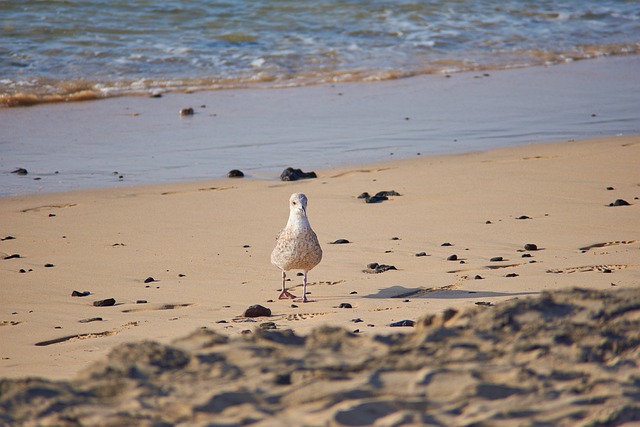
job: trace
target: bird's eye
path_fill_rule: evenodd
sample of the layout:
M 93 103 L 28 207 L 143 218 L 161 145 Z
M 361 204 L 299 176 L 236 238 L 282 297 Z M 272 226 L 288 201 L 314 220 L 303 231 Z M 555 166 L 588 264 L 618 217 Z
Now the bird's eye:
M 293 205 L 297 205 L 296 204 L 295 200 L 293 203 L 292 201 Z

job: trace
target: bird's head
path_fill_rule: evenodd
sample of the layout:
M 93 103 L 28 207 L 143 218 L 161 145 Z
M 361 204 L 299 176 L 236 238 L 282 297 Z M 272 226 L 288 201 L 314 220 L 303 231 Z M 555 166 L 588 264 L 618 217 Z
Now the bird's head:
M 290 210 L 301 216 L 306 216 L 307 198 L 303 193 L 293 193 L 290 198 Z

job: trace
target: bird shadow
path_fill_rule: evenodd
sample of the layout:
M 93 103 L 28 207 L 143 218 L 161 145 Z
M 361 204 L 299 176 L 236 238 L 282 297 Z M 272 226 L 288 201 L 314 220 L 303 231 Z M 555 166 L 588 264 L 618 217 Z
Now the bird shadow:
M 470 291 L 455 289 L 431 288 L 408 288 L 397 285 L 382 289 L 375 294 L 366 295 L 365 298 L 370 298 L 383 299 L 392 298 L 396 299 L 401 298 L 434 298 L 443 299 L 466 298 L 475 298 L 492 297 L 511 296 L 536 295 L 540 292 L 506 292 L 484 291 Z

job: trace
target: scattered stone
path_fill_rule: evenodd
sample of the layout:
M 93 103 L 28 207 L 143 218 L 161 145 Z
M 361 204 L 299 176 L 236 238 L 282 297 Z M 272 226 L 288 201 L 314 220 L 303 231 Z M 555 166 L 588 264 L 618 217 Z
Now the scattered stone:
M 352 243 L 349 240 L 345 239 L 338 239 L 329 243 L 331 244 L 345 244 Z
M 237 169 L 233 169 L 227 173 L 227 177 L 230 178 L 242 178 L 244 177 L 244 173 L 241 171 Z
M 44 265 L 44 267 L 49 268 L 55 267 L 54 266 L 54 264 L 48 263 Z
M 523 215 L 515 218 L 518 220 L 523 220 L 532 219 L 529 216 Z
M 605 273 L 611 273 L 614 272 L 610 269 L 603 269 L 602 272 Z
M 367 199 L 371 197 L 368 192 L 364 192 L 362 193 L 358 196 L 356 197 L 359 199 Z
M 304 172 L 300 169 L 295 169 L 291 167 L 287 167 L 281 174 L 280 177 L 281 181 L 296 181 L 302 179 L 308 179 L 317 178 L 316 172 Z
M 291 304 L 291 308 L 298 308 L 298 305 L 294 304 Z
M 177 275 L 179 276 L 177 277 L 182 277 L 180 278 L 185 277 L 186 277 L 186 275 L 181 273 Z
M 458 260 L 458 258 L 456 254 L 453 254 L 448 257 L 447 258 L 448 261 L 454 261 Z
M 533 256 L 529 253 L 525 253 L 520 257 L 525 258 L 529 258 Z
M 355 318 L 351 320 L 354 323 L 360 323 L 364 321 L 360 318 Z
M 156 281 L 153 277 L 149 277 L 144 280 L 144 283 L 151 283 Z
M 219 320 L 215 322 L 218 324 L 226 324 L 229 322 L 226 320 Z
M 182 116 L 193 116 L 195 113 L 193 108 L 189 107 L 188 108 L 184 108 L 179 111 L 179 115 Z
M 405 299 L 401 302 L 407 303 L 410 302 L 410 299 Z
M 419 252 L 414 255 L 417 257 L 422 257 L 427 256 L 426 252 Z
M 379 264 L 374 262 L 367 265 L 367 269 L 362 271 L 364 271 L 364 272 L 376 274 L 385 272 L 391 270 L 397 270 L 396 266 L 391 265 Z
M 24 269 L 21 269 L 20 268 L 19 273 L 25 273 L 28 272 Z
M 392 241 L 396 241 L 401 239 L 400 238 L 395 236 L 391 238 Z
M 21 258 L 20 254 L 13 254 L 11 255 L 5 256 L 4 259 L 7 260 L 12 259 Z
M 275 322 L 264 322 L 259 325 L 259 328 L 264 330 L 277 329 Z
M 79 320 L 79 323 L 88 323 L 96 321 L 103 321 L 103 318 L 99 317 L 95 317 L 91 318 L 83 319 Z
M 383 201 L 388 200 L 388 197 L 395 196 L 400 196 L 402 195 L 393 190 L 390 191 L 381 191 L 377 193 L 373 196 L 370 196 L 368 192 L 363 192 L 356 198 L 360 199 L 364 199 L 366 203 L 379 203 Z
M 351 332 L 355 334 L 360 333 L 360 330 L 358 329 L 356 329 Z
M 630 203 L 623 199 L 617 199 L 616 201 L 608 205 L 611 206 L 630 206 Z
M 88 296 L 91 294 L 90 291 L 78 291 L 74 290 L 71 295 L 73 297 L 83 297 Z
M 354 295 L 357 294 L 357 291 L 352 291 L 351 290 L 350 295 Z
M 477 275 L 473 278 L 476 280 L 482 280 L 485 278 L 481 277 L 483 276 Z
M 12 173 L 20 176 L 24 176 L 28 174 L 28 171 L 24 168 L 18 168 L 11 172 Z
M 244 317 L 270 317 L 271 315 L 271 311 L 270 309 L 260 305 L 253 305 L 246 309 L 244 313 Z
M 275 384 L 280 385 L 291 385 L 291 375 L 290 373 L 287 373 L 283 374 L 277 374 L 274 380 Z
M 475 302 L 476 305 L 483 306 L 492 306 L 494 305 L 490 302 L 480 301 L 479 302 Z
M 375 196 L 370 197 L 365 199 L 365 203 L 380 203 L 380 202 L 388 200 L 388 197 L 375 195 Z
M 489 220 L 488 220 L 484 223 L 487 224 L 491 224 L 493 223 Z
M 453 246 L 454 245 L 448 242 L 445 242 L 440 245 L 443 247 Z
M 339 308 L 343 308 L 348 309 L 353 308 L 351 304 L 349 303 L 342 303 L 337 307 Z
M 609 191 L 615 190 L 613 189 L 615 188 L 610 186 L 605 189 Z
M 109 298 L 102 300 L 94 301 L 93 304 L 96 307 L 101 307 L 114 306 L 116 302 L 117 301 L 113 298 Z
M 150 97 L 153 98 L 161 98 L 163 96 L 162 93 L 158 92 L 154 92 L 150 94 Z
M 500 256 L 496 256 L 498 257 L 492 257 L 490 260 L 490 262 L 499 262 L 504 261 L 504 258 Z
M 7 236 L 4 238 L 0 239 L 0 241 L 10 240 L 14 240 L 17 239 L 13 236 L 9 236 L 11 235 Z
M 136 300 L 136 304 L 144 304 L 149 303 L 147 302 L 149 301 L 145 300 L 139 299 L 141 300 Z
M 516 273 L 510 273 L 505 276 L 506 277 L 516 277 L 520 276 Z
M 537 251 L 538 249 L 538 248 L 536 244 L 528 243 L 529 244 L 525 244 L 524 249 L 528 251 Z
M 394 322 L 389 325 L 389 326 L 394 327 L 413 327 L 415 324 L 416 323 L 412 320 L 402 320 L 400 321 Z
M 50 217 L 56 217 L 56 214 L 51 213 L 47 215 L 49 216 L 48 217 L 52 218 Z

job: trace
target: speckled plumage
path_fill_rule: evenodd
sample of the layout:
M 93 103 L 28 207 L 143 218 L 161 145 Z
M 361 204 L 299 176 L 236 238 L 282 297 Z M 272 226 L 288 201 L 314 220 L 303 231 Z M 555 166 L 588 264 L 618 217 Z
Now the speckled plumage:
M 286 291 L 285 283 L 287 270 L 302 270 L 304 274 L 303 283 L 303 301 L 307 302 L 306 295 L 307 272 L 319 264 L 322 258 L 322 250 L 316 235 L 309 223 L 306 213 L 307 197 L 301 193 L 293 193 L 290 198 L 290 213 L 286 227 L 278 233 L 276 245 L 271 255 L 271 262 L 282 270 L 282 292 L 279 299 L 296 297 Z

